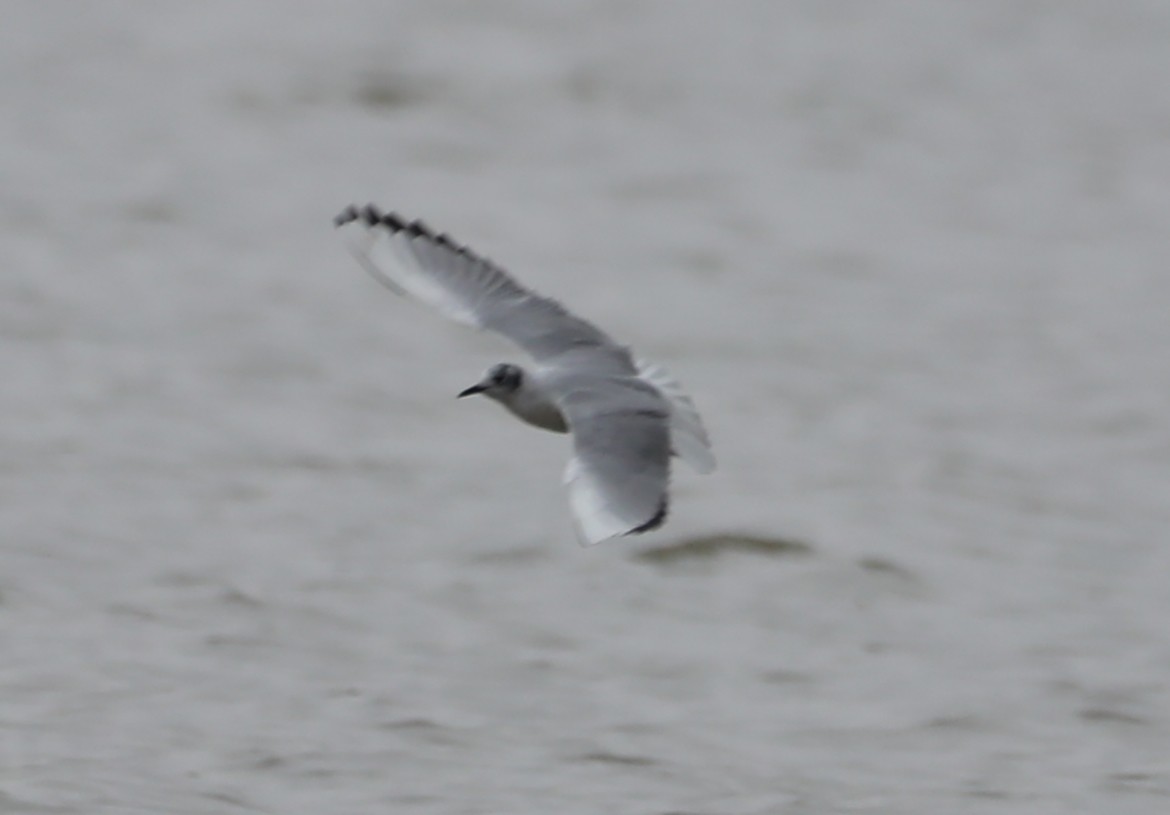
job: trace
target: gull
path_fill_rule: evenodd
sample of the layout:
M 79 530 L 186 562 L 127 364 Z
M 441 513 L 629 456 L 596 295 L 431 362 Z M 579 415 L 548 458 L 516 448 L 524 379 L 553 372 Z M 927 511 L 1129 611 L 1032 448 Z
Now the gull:
M 385 213 L 373 205 L 347 207 L 333 220 L 354 256 L 369 274 L 396 293 L 422 301 L 452 320 L 505 336 L 536 360 L 534 369 L 504 362 L 492 366 L 480 381 L 459 393 L 459 398 L 479 394 L 495 401 L 524 422 L 552 432 L 572 434 L 573 454 L 563 474 L 578 537 L 583 545 L 592 545 L 615 537 L 646 532 L 662 525 L 668 513 L 671 455 L 681 457 L 702 474 L 716 468 L 708 436 L 692 400 L 663 367 L 638 358 L 592 324 L 572 314 L 560 304 L 525 287 L 496 264 L 417 220 L 409 221 L 392 212 Z

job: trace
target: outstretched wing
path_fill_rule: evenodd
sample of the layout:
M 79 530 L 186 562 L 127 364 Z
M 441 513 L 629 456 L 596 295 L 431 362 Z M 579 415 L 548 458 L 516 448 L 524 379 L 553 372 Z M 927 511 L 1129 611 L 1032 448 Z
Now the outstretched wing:
M 565 471 L 565 482 L 569 489 L 570 503 L 582 543 L 589 546 L 617 536 L 641 533 L 659 527 L 665 520 L 669 504 L 669 466 L 671 449 L 668 405 L 653 388 L 636 379 L 583 377 L 556 389 L 558 405 L 567 418 L 573 436 L 574 454 Z
M 451 319 L 481 329 L 494 331 L 517 343 L 537 361 L 548 364 L 567 354 L 588 354 L 592 368 L 620 373 L 635 372 L 628 351 L 587 321 L 573 315 L 561 305 L 524 287 L 498 266 L 417 220 L 409 222 L 393 213 L 383 213 L 372 205 L 361 208 L 350 206 L 335 218 L 335 226 L 342 230 L 352 253 L 370 274 L 392 290 L 421 300 Z

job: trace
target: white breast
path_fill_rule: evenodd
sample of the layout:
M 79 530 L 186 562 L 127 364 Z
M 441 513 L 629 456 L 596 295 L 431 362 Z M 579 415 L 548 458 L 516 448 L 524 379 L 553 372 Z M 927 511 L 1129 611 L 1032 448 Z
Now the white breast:
M 500 401 L 507 409 L 524 422 L 553 432 L 564 433 L 568 431 L 568 425 L 558 406 L 540 390 L 526 381 L 520 388 Z

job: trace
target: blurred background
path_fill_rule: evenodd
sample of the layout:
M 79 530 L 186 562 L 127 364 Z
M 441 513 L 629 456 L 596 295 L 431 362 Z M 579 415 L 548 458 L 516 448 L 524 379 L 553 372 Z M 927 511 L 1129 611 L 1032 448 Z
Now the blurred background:
M 1170 6 L 1162 2 L 600 2 L 7 2 L 0 39 L 0 813 L 688 813 L 1153 813 L 1170 802 L 1170 365 L 1170 94 Z M 579 549 L 560 483 L 566 439 L 531 431 L 489 404 L 452 398 L 496 361 L 523 359 L 501 340 L 467 331 L 381 289 L 346 255 L 329 222 L 344 205 L 369 201 L 429 220 L 672 370 L 693 394 L 714 438 L 721 470 L 706 478 L 677 467 L 672 518 L 657 534 Z

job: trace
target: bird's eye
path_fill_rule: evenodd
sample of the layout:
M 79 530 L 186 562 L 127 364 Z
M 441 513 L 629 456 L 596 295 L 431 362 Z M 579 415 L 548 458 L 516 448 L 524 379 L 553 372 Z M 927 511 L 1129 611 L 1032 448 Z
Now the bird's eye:
M 514 388 L 519 385 L 520 377 L 520 373 L 518 369 L 512 366 L 502 366 L 492 372 L 492 383 L 507 388 Z

